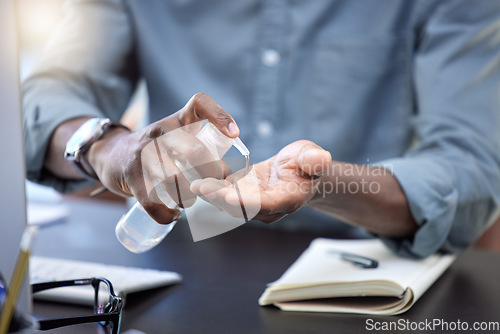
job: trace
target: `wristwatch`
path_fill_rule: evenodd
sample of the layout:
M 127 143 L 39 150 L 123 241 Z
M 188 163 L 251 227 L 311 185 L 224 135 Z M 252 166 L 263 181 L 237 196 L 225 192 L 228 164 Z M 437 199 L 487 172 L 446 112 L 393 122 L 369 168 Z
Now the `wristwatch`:
M 108 118 L 92 118 L 83 123 L 77 131 L 71 136 L 66 145 L 66 149 L 64 155 L 65 159 L 72 162 L 79 171 L 88 178 L 99 180 L 98 179 L 97 175 L 92 167 L 85 157 L 86 152 L 90 149 L 91 145 L 103 137 L 103 136 L 110 128 L 119 127 L 129 130 L 128 128 L 123 125 Z

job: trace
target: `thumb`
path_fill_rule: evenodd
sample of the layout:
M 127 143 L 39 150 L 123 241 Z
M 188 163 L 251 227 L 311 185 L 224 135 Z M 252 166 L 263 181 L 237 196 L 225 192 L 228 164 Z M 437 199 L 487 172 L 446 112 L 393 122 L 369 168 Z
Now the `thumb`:
M 315 144 L 311 143 L 304 146 L 299 153 L 297 162 L 300 169 L 306 174 L 313 177 L 315 176 L 319 177 L 329 168 L 332 162 L 332 158 L 330 153 L 319 146 Z
M 179 111 L 178 116 L 181 125 L 191 124 L 203 120 L 207 120 L 215 126 L 225 135 L 231 138 L 236 138 L 239 134 L 239 129 L 231 115 L 225 111 L 225 110 L 206 94 L 198 93 L 193 96 L 183 108 Z

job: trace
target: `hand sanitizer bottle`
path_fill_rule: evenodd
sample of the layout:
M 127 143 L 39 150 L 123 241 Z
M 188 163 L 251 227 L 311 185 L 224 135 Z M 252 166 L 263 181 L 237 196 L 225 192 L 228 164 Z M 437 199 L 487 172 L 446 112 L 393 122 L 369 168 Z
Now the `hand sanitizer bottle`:
M 150 217 L 140 204 L 138 201 L 134 206 L 122 217 L 116 226 L 115 233 L 122 245 L 132 252 L 137 253 L 146 252 L 157 245 L 168 235 L 175 225 L 176 221 L 166 225 L 159 224 Z M 234 145 L 242 155 L 244 155 L 247 161 L 247 167 L 248 169 L 249 151 L 239 138 L 234 139 L 227 137 L 223 134 L 211 123 L 207 123 L 196 136 L 207 148 L 216 160 L 221 160 L 225 153 Z M 159 183 L 155 188 L 160 199 L 166 207 L 179 209 L 176 202 L 172 200 L 163 186 Z M 192 182 L 200 177 L 194 173 L 190 172 L 189 175 L 184 174 L 188 181 Z M 177 166 L 183 171 L 194 171 L 190 166 Z

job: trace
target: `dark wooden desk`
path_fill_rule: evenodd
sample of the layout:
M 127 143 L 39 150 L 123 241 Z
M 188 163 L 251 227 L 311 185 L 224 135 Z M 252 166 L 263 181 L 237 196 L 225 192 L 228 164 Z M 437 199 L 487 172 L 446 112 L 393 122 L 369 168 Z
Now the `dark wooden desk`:
M 114 225 L 126 209 L 121 205 L 90 202 L 69 202 L 72 215 L 67 222 L 49 227 L 41 231 L 35 246 L 34 254 L 101 262 L 110 264 L 129 265 L 176 271 L 182 274 L 184 279 L 180 285 L 150 291 L 129 296 L 123 315 L 122 330 L 135 329 L 150 333 L 370 333 L 365 328 L 367 318 L 382 322 L 396 322 L 401 319 L 418 322 L 439 319 L 450 322 L 467 321 L 471 324 L 476 321 L 500 322 L 500 254 L 474 250 L 466 251 L 411 310 L 400 316 L 373 316 L 283 312 L 273 307 L 260 307 L 257 302 L 267 283 L 278 278 L 283 272 L 300 254 L 318 234 L 299 234 L 252 228 L 242 227 L 211 239 L 195 243 L 191 239 L 186 224 L 179 223 L 163 243 L 148 253 L 138 255 L 128 252 L 119 244 L 114 235 Z M 88 313 L 88 308 L 43 302 L 34 302 L 34 314 L 52 317 L 62 314 Z M 74 326 L 52 332 L 61 333 L 84 333 L 95 332 L 95 326 Z

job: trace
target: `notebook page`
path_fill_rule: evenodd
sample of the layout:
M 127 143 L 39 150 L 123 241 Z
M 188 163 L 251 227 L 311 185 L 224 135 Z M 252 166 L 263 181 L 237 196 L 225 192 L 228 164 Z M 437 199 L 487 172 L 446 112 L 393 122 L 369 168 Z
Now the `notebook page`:
M 312 285 L 329 282 L 360 282 L 371 280 L 393 281 L 403 289 L 415 282 L 415 278 L 436 264 L 441 255 L 434 255 L 426 259 L 418 260 L 403 258 L 398 256 L 391 251 L 378 239 L 360 240 L 340 240 L 319 238 L 312 241 L 309 247 L 279 279 L 270 285 Z M 331 251 L 342 251 L 375 259 L 379 264 L 377 269 L 366 269 L 358 267 L 349 262 L 343 260 Z

